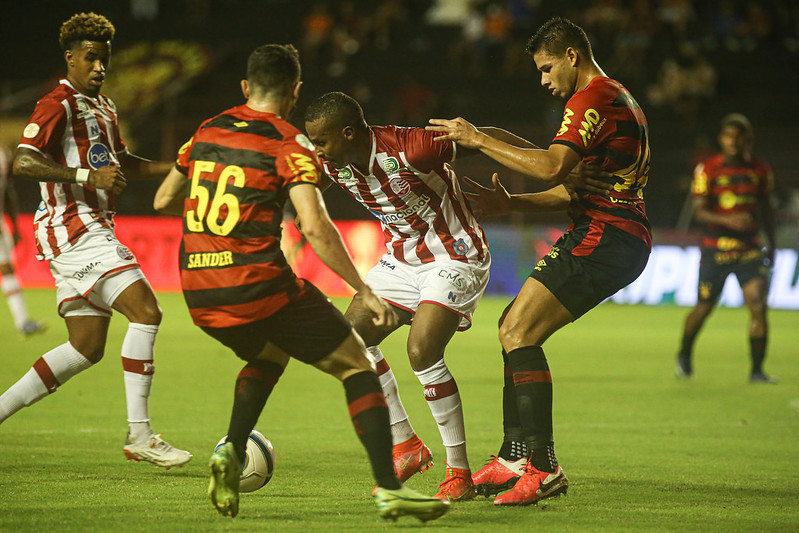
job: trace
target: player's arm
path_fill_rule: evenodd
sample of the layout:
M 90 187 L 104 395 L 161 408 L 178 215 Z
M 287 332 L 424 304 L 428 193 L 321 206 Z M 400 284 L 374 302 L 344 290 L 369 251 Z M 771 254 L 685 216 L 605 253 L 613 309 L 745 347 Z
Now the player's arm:
M 164 161 L 153 161 L 130 153 L 126 153 L 120 157 L 120 162 L 124 171 L 130 180 L 150 180 L 159 179 L 170 171 L 174 167 L 174 162 Z
M 13 241 L 15 245 L 21 241 L 21 237 L 17 221 L 18 213 L 19 213 L 18 208 L 17 195 L 13 183 L 13 179 L 8 179 L 5 191 L 5 210 L 10 222 Z
M 314 183 L 299 183 L 289 187 L 289 196 L 301 222 L 303 235 L 321 260 L 360 294 L 365 303 L 374 314 L 373 322 L 377 325 L 395 325 L 397 321 L 396 314 L 386 302 L 375 295 L 355 267 L 339 233 L 329 216 L 320 191 Z
M 187 177 L 178 167 L 173 165 L 171 169 L 159 187 L 155 194 L 153 206 L 155 210 L 166 214 L 179 215 L 183 214 L 184 203 L 186 195 L 186 191 L 189 184 Z
M 710 208 L 707 196 L 696 196 L 693 201 L 694 215 L 694 219 L 698 222 L 706 225 L 710 224 L 715 225 L 722 226 L 734 231 L 745 231 L 750 229 L 755 222 L 751 214 L 747 212 L 717 213 L 713 212 Z
M 775 215 L 773 206 L 770 195 L 766 195 L 760 199 L 760 204 L 762 225 L 766 238 L 766 252 L 773 265 L 776 248 L 776 232 Z
M 111 190 L 116 193 L 122 192 L 126 185 L 126 179 L 120 167 L 110 165 L 96 169 L 89 169 L 68 167 L 54 162 L 48 159 L 40 153 L 29 148 L 19 147 L 15 156 L 13 166 L 13 173 L 18 176 L 43 182 L 87 184 L 98 189 Z
M 427 130 L 446 133 L 435 138 L 435 142 L 454 141 L 465 148 L 478 150 L 510 169 L 540 180 L 553 187 L 562 183 L 581 158 L 579 154 L 569 147 L 561 144 L 554 144 L 546 149 L 515 146 L 481 132 L 462 117 L 451 120 L 439 119 L 430 119 L 431 126 L 426 126 Z
M 562 184 L 545 191 L 537 193 L 509 194 L 499 179 L 499 175 L 495 173 L 492 177 L 493 188 L 485 187 L 467 177 L 462 178 L 475 192 L 464 192 L 478 220 L 489 216 L 502 215 L 512 212 L 548 212 L 563 211 L 568 208 L 571 198 L 570 194 Z

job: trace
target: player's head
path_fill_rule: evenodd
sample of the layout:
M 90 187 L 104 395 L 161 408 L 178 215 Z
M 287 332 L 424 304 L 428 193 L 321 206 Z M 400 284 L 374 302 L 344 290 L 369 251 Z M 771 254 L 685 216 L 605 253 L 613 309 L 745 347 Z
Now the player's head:
M 62 24 L 59 36 L 59 43 L 62 49 L 67 66 L 67 78 L 78 91 L 92 97 L 96 97 L 99 93 L 105 78 L 105 72 L 110 62 L 111 48 L 111 42 L 115 33 L 114 25 L 105 17 L 91 12 L 76 14 Z
M 750 122 L 747 117 L 739 113 L 731 113 L 722 118 L 718 140 L 720 146 L 723 154 L 728 157 L 739 157 L 745 154 L 750 150 L 753 139 L 752 127 Z
M 583 29 L 569 20 L 561 17 L 555 17 L 546 22 L 528 41 L 526 51 L 532 55 L 538 69 L 541 73 L 541 84 L 555 95 L 565 99 L 569 98 L 576 92 L 579 70 L 594 65 L 592 48 L 589 40 Z
M 363 152 L 363 145 L 369 142 L 367 131 L 367 126 L 361 106 L 355 99 L 341 92 L 332 92 L 323 95 L 309 105 L 305 113 L 305 128 L 311 141 L 316 147 L 317 154 L 336 168 L 341 168 L 355 161 L 356 154 Z
M 242 88 L 247 99 L 264 100 L 270 100 L 281 103 L 284 108 L 283 113 L 285 119 L 293 109 L 299 94 L 301 70 L 298 51 L 291 45 L 266 44 L 258 47 L 250 54 L 247 64 L 247 79 L 242 81 Z

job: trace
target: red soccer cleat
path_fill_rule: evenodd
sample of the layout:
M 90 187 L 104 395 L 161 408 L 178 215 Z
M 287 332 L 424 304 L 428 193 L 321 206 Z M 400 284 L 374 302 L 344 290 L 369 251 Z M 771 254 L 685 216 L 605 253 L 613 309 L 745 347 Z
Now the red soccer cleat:
M 432 455 L 428 447 L 416 436 L 415 436 L 403 442 L 393 446 L 393 461 L 395 473 L 400 481 L 404 482 L 413 475 L 417 473 L 422 473 L 432 466 Z
M 433 497 L 443 500 L 455 502 L 460 501 L 466 501 L 474 499 L 475 493 L 470 469 L 458 469 L 447 466 L 445 480 L 439 486 L 439 490 Z
M 494 501 L 494 505 L 528 505 L 537 503 L 539 500 L 565 494 L 568 489 L 568 481 L 562 469 L 559 465 L 555 473 L 550 473 L 539 471 L 528 461 L 524 469 L 524 473 L 511 490 L 497 497 Z
M 476 494 L 488 497 L 512 488 L 520 478 L 523 473 L 527 458 L 522 458 L 515 461 L 510 461 L 497 456 L 491 455 L 491 459 L 487 462 L 485 466 L 473 475 L 472 479 L 475 485 Z

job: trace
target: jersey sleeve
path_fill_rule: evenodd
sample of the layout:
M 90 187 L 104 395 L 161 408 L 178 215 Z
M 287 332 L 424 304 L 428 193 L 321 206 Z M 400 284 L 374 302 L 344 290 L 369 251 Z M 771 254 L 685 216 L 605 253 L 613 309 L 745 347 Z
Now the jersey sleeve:
M 188 175 L 189 171 L 189 158 L 194 142 L 194 137 L 192 136 L 187 142 L 182 145 L 178 152 L 175 166 L 179 170 L 185 175 Z
M 291 137 L 286 138 L 283 142 L 279 153 L 276 158 L 276 166 L 277 174 L 281 179 L 284 187 L 289 188 L 294 185 L 305 183 L 320 185 L 321 167 L 311 142 L 305 135 L 299 133 Z
M 582 157 L 613 135 L 614 121 L 610 118 L 609 107 L 602 99 L 602 92 L 597 90 L 583 90 L 572 96 L 567 103 L 560 128 L 552 142 L 554 144 L 562 144 L 571 148 Z
M 39 101 L 22 134 L 19 146 L 35 150 L 43 155 L 56 153 L 64 133 L 67 120 L 67 111 L 61 103 L 54 100 L 47 99 Z
M 455 156 L 455 143 L 451 141 L 439 142 L 433 140 L 444 133 L 428 131 L 420 128 L 408 128 L 401 130 L 400 138 L 402 143 L 401 149 L 405 152 L 409 163 L 415 168 L 423 172 L 430 172 L 435 168 L 439 168 L 445 163 L 453 161 Z
M 707 196 L 709 192 L 708 179 L 704 163 L 699 163 L 695 169 L 691 188 L 693 197 Z

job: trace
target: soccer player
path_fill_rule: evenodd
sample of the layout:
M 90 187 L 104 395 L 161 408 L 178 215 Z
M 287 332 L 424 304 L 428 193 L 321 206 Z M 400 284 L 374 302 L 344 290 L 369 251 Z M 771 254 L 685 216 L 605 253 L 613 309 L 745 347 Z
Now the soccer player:
M 569 483 L 555 456 L 552 417 L 552 380 L 542 344 L 557 330 L 576 319 L 638 277 L 647 262 L 651 247 L 651 234 L 645 211 L 642 191 L 649 171 L 648 127 L 643 113 L 629 92 L 619 82 L 607 77 L 594 59 L 590 43 L 582 28 L 559 16 L 546 22 L 531 38 L 526 46 L 541 74 L 541 85 L 555 95 L 567 100 L 561 126 L 547 150 L 531 144 L 517 147 L 482 133 L 464 119 L 431 119 L 429 130 L 447 133 L 435 139 L 439 142 L 455 141 L 465 147 L 479 150 L 505 166 L 549 184 L 552 188 L 536 194 L 509 195 L 494 174 L 494 189 L 479 187 L 475 200 L 485 216 L 514 210 L 549 211 L 570 209 L 574 223 L 537 264 L 517 296 L 500 319 L 499 335 L 506 364 L 503 413 L 505 427 L 521 426 L 530 455 L 527 461 L 510 461 L 502 452 L 473 476 L 479 493 L 488 495 L 512 488 L 494 500 L 495 505 L 525 505 L 566 492 Z M 577 189 L 577 201 L 570 206 L 570 193 L 562 184 L 567 175 L 579 162 L 600 165 L 603 170 L 613 173 L 613 188 L 607 196 Z
M 750 312 L 749 335 L 751 362 L 750 383 L 777 383 L 776 379 L 766 374 L 763 369 L 766 351 L 768 329 L 767 314 L 767 302 L 769 271 L 774 259 L 775 243 L 775 227 L 770 195 L 773 188 L 773 173 L 766 163 L 752 156 L 753 137 L 751 124 L 744 115 L 733 113 L 723 117 L 718 140 L 722 152 L 703 161 L 696 167 L 692 188 L 694 199 L 694 217 L 703 227 L 697 303 L 685 320 L 680 351 L 677 358 L 676 375 L 682 378 L 690 378 L 693 373 L 692 358 L 693 346 L 699 332 L 718 301 L 727 277 L 734 273 L 743 291 L 744 300 Z M 763 251 L 759 238 L 760 229 L 764 230 L 768 246 Z
M 465 501 L 475 496 L 468 462 L 462 405 L 457 385 L 444 360 L 445 347 L 455 332 L 471 327 L 471 318 L 488 282 L 490 255 L 483 231 L 473 214 L 456 179 L 446 166 L 457 156 L 455 142 L 435 143 L 436 134 L 420 128 L 367 125 L 360 104 L 340 91 L 323 95 L 306 109 L 305 128 L 327 175 L 324 188 L 335 182 L 380 220 L 388 249 L 366 278 L 378 295 L 392 305 L 400 318 L 398 324 L 378 326 L 371 321 L 360 294 L 356 294 L 345 314 L 365 342 L 374 358 L 391 413 L 394 464 L 398 477 L 403 480 L 428 468 L 433 463 L 430 451 L 414 432 L 400 398 L 396 380 L 379 347 L 379 343 L 402 324 L 411 323 L 406 348 L 412 368 L 424 388 L 424 396 L 438 426 L 447 454 L 445 479 L 435 497 L 455 501 Z
M 161 211 L 184 214 L 184 234 L 180 251 L 181 282 L 193 322 L 246 362 L 236 381 L 233 408 L 226 443 L 211 456 L 209 495 L 219 513 L 232 517 L 238 513 L 238 487 L 248 437 L 291 356 L 316 367 L 343 382 L 352 423 L 368 454 L 377 484 L 374 494 L 380 516 L 388 519 L 410 514 L 424 521 L 439 517 L 448 510 L 449 502 L 428 498 L 402 486 L 393 471 L 388 408 L 371 357 L 348 321 L 316 287 L 294 275 L 280 248 L 282 213 L 287 198 L 293 202 L 306 239 L 321 259 L 361 294 L 365 314 L 379 326 L 391 327 L 397 319 L 390 306 L 375 295 L 356 270 L 328 214 L 319 187 L 321 171 L 310 141 L 287 121 L 300 93 L 300 65 L 297 52 L 291 45 L 265 45 L 255 49 L 248 58 L 247 79 L 240 84 L 247 104 L 234 107 L 202 123 L 192 138 L 179 152 L 177 163 L 159 188 L 153 206 Z
M 21 238 L 17 222 L 17 214 L 16 195 L 11 178 L 11 162 L 10 151 L 4 146 L 0 146 L 0 276 L 2 276 L 2 290 L 10 309 L 15 326 L 20 333 L 26 337 L 44 331 L 45 327 L 43 323 L 29 318 L 20 286 L 16 278 L 12 258 L 12 251 Z M 11 225 L 10 234 L 4 220 L 5 214 L 7 214 Z
M 169 169 L 168 163 L 145 160 L 129 153 L 121 139 L 116 109 L 112 101 L 100 92 L 111 56 L 111 41 L 116 30 L 107 18 L 93 13 L 79 13 L 62 24 L 59 39 L 68 73 L 56 88 L 39 101 L 22 135 L 13 166 L 15 175 L 40 181 L 42 201 L 33 221 L 39 260 L 48 260 L 57 290 L 58 313 L 65 319 L 69 340 L 41 356 L 27 373 L 0 397 L 0 422 L 51 393 L 73 376 L 100 361 L 103 356 L 112 309 L 119 311 L 131 322 L 121 346 L 129 428 L 124 450 L 128 459 L 147 461 L 162 467 L 181 466 L 192 458 L 191 454 L 173 447 L 154 433 L 150 425 L 148 402 L 154 370 L 154 344 L 162 314 L 155 295 L 130 250 L 116 239 L 113 220 L 115 195 L 124 189 L 127 179 L 156 179 Z

